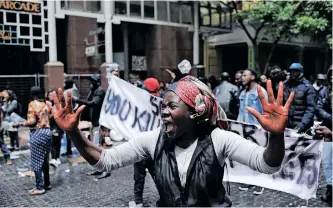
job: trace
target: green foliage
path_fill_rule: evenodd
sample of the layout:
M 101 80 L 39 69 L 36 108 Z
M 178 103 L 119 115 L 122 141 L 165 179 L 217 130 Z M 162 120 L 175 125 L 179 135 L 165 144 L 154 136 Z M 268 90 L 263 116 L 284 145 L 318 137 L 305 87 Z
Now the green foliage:
M 302 34 L 311 35 L 314 37 L 324 38 L 332 44 L 332 35 L 331 37 L 332 29 L 332 1 L 317 1 L 312 0 L 308 1 L 273 1 L 261 2 L 256 4 L 247 10 L 239 11 L 235 16 L 236 20 L 247 22 L 257 31 L 263 29 L 265 36 L 271 37 L 273 41 L 283 38 L 289 39 Z

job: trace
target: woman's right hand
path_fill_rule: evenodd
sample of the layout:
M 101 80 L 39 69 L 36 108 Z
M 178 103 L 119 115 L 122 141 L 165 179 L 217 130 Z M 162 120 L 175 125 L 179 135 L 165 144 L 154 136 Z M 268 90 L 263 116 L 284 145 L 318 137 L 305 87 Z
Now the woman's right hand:
M 70 92 L 67 93 L 67 101 L 66 103 L 63 93 L 63 91 L 60 87 L 58 90 L 58 97 L 55 91 L 52 94 L 52 98 L 56 107 L 56 109 L 53 108 L 51 103 L 47 101 L 47 105 L 49 109 L 52 113 L 55 120 L 58 126 L 66 132 L 69 132 L 76 129 L 78 127 L 79 121 L 80 116 L 85 107 L 85 105 L 81 106 L 74 112 L 72 106 L 72 97 Z M 59 95 L 59 100 L 58 98 Z

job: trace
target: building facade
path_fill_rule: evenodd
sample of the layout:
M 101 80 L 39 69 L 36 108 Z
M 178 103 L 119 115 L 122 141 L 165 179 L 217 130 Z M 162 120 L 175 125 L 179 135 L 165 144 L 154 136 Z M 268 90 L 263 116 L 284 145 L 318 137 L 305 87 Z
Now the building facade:
M 231 15 L 227 10 L 219 11 L 214 8 L 207 7 L 207 3 L 203 2 L 181 1 L 91 1 L 47 1 L 37 0 L 11 1 L 1 0 L 0 5 L 0 45 L 2 68 L 1 74 L 15 76 L 26 74 L 42 74 L 45 78 L 42 85 L 46 89 L 62 87 L 64 74 L 85 74 L 100 73 L 104 77 L 107 64 L 114 62 L 118 63 L 122 71 L 122 75 L 126 80 L 130 71 L 136 71 L 143 76 L 154 76 L 164 81 L 170 79 L 164 69 L 176 69 L 177 64 L 183 59 L 187 59 L 194 65 L 203 64 L 203 55 L 200 51 L 203 45 L 202 34 L 218 34 L 231 32 Z

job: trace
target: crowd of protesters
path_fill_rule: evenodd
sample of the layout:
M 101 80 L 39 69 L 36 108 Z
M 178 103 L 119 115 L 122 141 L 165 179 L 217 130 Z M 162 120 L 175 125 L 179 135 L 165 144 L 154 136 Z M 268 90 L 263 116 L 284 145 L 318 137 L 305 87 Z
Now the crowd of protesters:
M 266 74 L 258 74 L 254 69 L 245 69 L 237 71 L 234 75 L 234 79 L 226 72 L 221 73 L 219 78 L 212 76 L 208 78 L 198 77 L 201 81 L 207 85 L 215 95 L 220 106 L 225 112 L 229 119 L 259 125 L 257 118 L 247 111 L 245 107 L 251 107 L 261 114 L 263 109 L 257 89 L 259 85 L 266 100 L 268 99 L 266 88 L 267 80 L 271 83 L 274 95 L 277 96 L 279 82 L 283 82 L 284 87 L 283 96 L 283 102 L 286 103 L 291 93 L 295 91 L 295 97 L 290 106 L 287 127 L 301 133 L 308 133 L 316 120 L 322 122 L 316 131 L 320 135 L 331 135 L 332 125 L 332 67 L 328 70 L 327 74 L 318 74 L 316 81 L 312 83 L 304 77 L 304 69 L 301 63 L 293 63 L 286 71 L 277 66 L 271 67 Z M 31 101 L 28 107 L 28 115 L 26 121 L 14 123 L 11 128 L 0 128 L 0 146 L 8 165 L 12 164 L 10 157 L 10 151 L 20 150 L 20 142 L 17 127 L 24 126 L 30 128 L 30 144 L 32 168 L 36 177 L 36 187 L 28 192 L 33 195 L 43 194 L 51 187 L 49 173 L 49 164 L 56 167 L 61 164 L 60 156 L 61 140 L 65 136 L 67 140 L 67 148 L 64 156 L 72 156 L 72 149 L 71 140 L 57 124 L 52 114 L 46 106 L 46 101 L 50 102 L 55 109 L 55 105 L 52 98 L 54 89 L 48 91 L 45 97 L 40 87 L 31 87 Z M 64 85 L 64 99 L 67 99 L 67 93 L 71 92 L 73 109 L 77 109 L 82 105 L 87 106 L 88 119 L 92 124 L 90 140 L 101 146 L 108 147 L 112 146 L 110 139 L 118 133 L 99 124 L 100 112 L 105 95 L 105 91 L 100 85 L 100 77 L 94 74 L 90 79 L 91 83 L 91 91 L 86 99 L 81 99 L 73 79 L 66 79 Z M 170 75 L 171 79 L 170 83 L 163 83 L 152 77 L 142 80 L 138 74 L 133 71 L 129 76 L 129 82 L 134 85 L 147 91 L 155 96 L 164 97 L 168 86 L 176 79 L 176 75 L 170 70 L 166 70 Z M 151 158 L 134 164 L 134 187 L 135 201 L 131 202 L 129 207 L 142 206 L 142 197 L 145 177 L 148 170 L 153 177 L 154 175 Z M 0 94 L 1 101 L 0 116 L 2 126 L 11 121 L 12 113 L 21 114 L 21 105 L 17 100 L 17 95 L 7 87 Z M 327 185 L 327 190 L 322 200 L 328 203 L 332 203 L 332 145 L 331 140 L 325 141 L 322 163 Z M 244 192 L 253 187 L 255 194 L 263 194 L 264 188 L 245 185 L 238 188 Z M 109 177 L 112 173 L 95 171 L 88 175 L 95 175 L 99 178 Z M 4 143 L 4 135 L 8 135 L 10 139 L 10 149 Z M 111 74 L 119 77 L 119 70 L 114 69 Z M 49 163 L 49 153 L 51 153 L 51 160 Z
M 283 98 L 284 104 L 293 90 L 296 94 L 290 107 L 287 125 L 287 128 L 293 129 L 299 133 L 308 133 L 313 125 L 315 120 L 322 122 L 322 126 L 326 126 L 330 131 L 332 127 L 332 114 L 331 95 L 332 73 L 331 68 L 326 75 L 318 74 L 317 79 L 313 84 L 304 77 L 304 69 L 301 63 L 294 63 L 286 70 L 282 70 L 279 66 L 274 66 L 269 69 L 267 74 L 259 75 L 254 69 L 248 69 L 240 70 L 235 73 L 235 81 L 230 77 L 229 73 L 225 72 L 221 73 L 220 78 L 212 76 L 208 78 L 199 77 L 200 80 L 209 86 L 216 96 L 217 100 L 229 119 L 236 120 L 246 123 L 260 125 L 255 117 L 246 110 L 246 107 L 251 107 L 261 114 L 263 111 L 262 107 L 256 86 L 260 86 L 264 94 L 266 101 L 268 98 L 266 88 L 267 80 L 271 80 L 274 95 L 277 96 L 278 86 L 281 81 L 284 85 Z M 135 185 L 134 189 L 135 197 L 135 201 L 130 203 L 130 207 L 142 206 L 142 196 L 144 181 L 146 174 L 146 170 L 150 172 L 153 177 L 155 175 L 151 170 L 150 165 L 152 161 L 146 160 L 134 164 L 134 172 Z M 149 92 L 153 95 L 163 97 L 165 93 L 165 86 L 170 84 L 159 83 L 157 79 L 153 78 L 149 78 L 143 81 L 138 74 L 132 73 L 130 76 L 130 83 Z M 327 190 L 322 200 L 331 204 L 332 194 L 332 158 L 332 149 L 331 142 L 325 142 L 323 161 L 323 166 L 327 184 Z M 263 188 L 250 185 L 246 185 L 238 188 L 244 192 L 252 188 L 254 189 L 253 194 L 259 195 L 263 193 Z M 176 76 L 168 69 L 174 80 Z M 319 127 L 318 132 L 323 128 Z

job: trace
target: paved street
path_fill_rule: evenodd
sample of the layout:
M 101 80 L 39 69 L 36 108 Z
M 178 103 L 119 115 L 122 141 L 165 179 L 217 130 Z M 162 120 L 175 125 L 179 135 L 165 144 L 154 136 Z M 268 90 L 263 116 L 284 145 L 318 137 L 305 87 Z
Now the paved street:
M 128 202 L 134 199 L 133 192 L 133 167 L 129 166 L 113 172 L 111 177 L 100 180 L 93 179 L 95 177 L 84 175 L 93 169 L 86 163 L 75 163 L 65 162 L 66 158 L 62 158 L 64 162 L 57 170 L 51 169 L 51 181 L 53 189 L 49 191 L 44 195 L 38 196 L 31 196 L 27 195 L 27 191 L 34 186 L 34 177 L 28 176 L 20 177 L 17 172 L 17 168 L 29 167 L 29 152 L 25 151 L 19 155 L 20 158 L 14 160 L 14 164 L 11 166 L 6 165 L 4 160 L 0 157 L 0 206 L 8 207 L 17 206 L 45 207 L 46 206 L 51 207 L 98 206 L 128 206 Z M 238 191 L 238 184 L 231 183 L 231 198 L 234 206 L 248 207 L 251 206 L 262 207 L 260 206 L 285 207 L 290 206 L 294 207 L 305 206 L 307 202 L 291 195 L 276 191 L 266 189 L 264 193 L 260 196 L 255 196 L 250 192 L 244 192 Z M 149 175 L 147 178 L 144 193 L 144 206 L 153 206 L 158 198 L 158 194 L 153 182 Z M 319 199 L 315 200 L 309 200 L 308 207 L 321 207 L 326 206 Z M 323 178 L 321 178 L 321 185 L 318 191 L 318 197 L 322 194 L 324 190 Z

